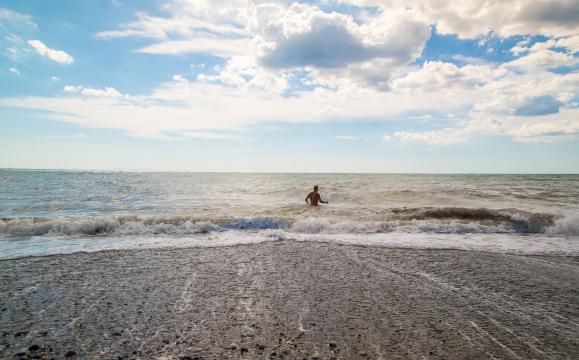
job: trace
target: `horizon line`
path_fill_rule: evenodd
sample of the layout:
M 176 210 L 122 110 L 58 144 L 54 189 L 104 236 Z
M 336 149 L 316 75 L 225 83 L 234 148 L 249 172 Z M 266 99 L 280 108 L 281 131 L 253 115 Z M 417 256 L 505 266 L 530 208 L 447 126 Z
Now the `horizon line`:
M 60 171 L 65 172 L 112 172 L 135 173 L 201 173 L 232 174 L 339 174 L 382 175 L 470 175 L 579 175 L 579 172 L 562 173 L 558 172 L 547 172 L 539 173 L 517 172 L 510 173 L 504 172 L 298 172 L 270 171 L 226 171 L 222 170 L 218 171 L 190 170 L 161 170 L 143 169 L 139 170 L 131 169 L 86 169 L 64 168 L 8 168 L 0 167 L 0 171 L 35 171 L 56 172 Z

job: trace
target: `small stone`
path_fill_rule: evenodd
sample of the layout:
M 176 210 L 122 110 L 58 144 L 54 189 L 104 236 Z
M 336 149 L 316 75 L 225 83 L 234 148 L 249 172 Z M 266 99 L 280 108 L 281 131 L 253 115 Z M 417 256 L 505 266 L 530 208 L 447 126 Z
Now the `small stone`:
M 70 357 L 76 356 L 76 352 L 71 350 L 69 350 L 69 351 L 65 353 L 65 357 L 68 358 L 72 358 Z
M 256 347 L 258 350 L 263 351 L 265 348 L 265 346 L 260 344 L 257 344 Z
M 240 353 L 242 354 L 249 351 L 247 348 L 241 347 L 240 349 Z
M 36 351 L 40 349 L 40 347 L 39 346 L 35 344 L 36 345 L 33 345 L 29 347 L 29 351 Z
M 330 349 L 335 349 L 337 346 L 335 342 L 329 342 L 328 345 Z
M 429 355 L 433 356 L 431 355 L 433 355 L 435 354 L 431 351 L 430 350 Z
M 118 336 L 116 337 L 121 336 L 123 335 L 119 332 L 115 332 L 111 334 L 114 336 Z

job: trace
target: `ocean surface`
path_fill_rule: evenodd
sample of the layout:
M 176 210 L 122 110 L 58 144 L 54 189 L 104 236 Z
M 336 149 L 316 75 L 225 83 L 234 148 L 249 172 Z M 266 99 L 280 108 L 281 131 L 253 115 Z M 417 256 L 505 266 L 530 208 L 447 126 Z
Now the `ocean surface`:
M 228 173 L 153 173 L 19 170 L 0 170 L 0 258 L 120 249 L 224 246 L 290 239 L 297 241 L 319 241 L 399 248 L 458 249 L 519 254 L 579 255 L 579 175 L 427 175 L 405 174 L 250 174 Z M 322 198 L 330 203 L 316 207 L 308 206 L 304 200 L 314 185 L 319 185 Z

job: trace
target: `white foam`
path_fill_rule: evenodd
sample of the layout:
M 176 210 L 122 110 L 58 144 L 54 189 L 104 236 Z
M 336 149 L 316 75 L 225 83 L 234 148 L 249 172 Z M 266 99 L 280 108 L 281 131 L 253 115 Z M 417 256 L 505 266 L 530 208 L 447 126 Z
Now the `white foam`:
M 352 245 L 418 249 L 450 249 L 528 255 L 579 256 L 579 237 L 542 234 L 521 235 L 517 234 L 452 234 L 399 232 L 364 234 L 312 234 L 296 233 L 270 229 L 249 231 L 232 230 L 185 236 L 164 235 L 88 237 L 54 236 L 36 236 L 16 241 L 0 240 L 0 258 L 5 259 L 26 256 L 33 256 L 82 252 L 94 252 L 108 250 L 148 249 L 174 247 L 181 248 L 197 247 L 201 248 L 208 247 L 232 246 L 284 240 L 326 242 Z
M 391 248 L 428 249 L 452 249 L 472 251 L 481 251 L 525 255 L 579 256 L 579 237 L 569 237 L 557 235 L 532 234 L 523 236 L 519 234 L 450 234 L 393 232 L 389 233 L 360 235 L 354 234 L 342 234 L 338 236 L 325 234 L 309 235 L 295 235 L 291 238 L 300 241 L 310 241 L 333 242 L 351 245 L 375 246 Z
M 579 214 L 571 214 L 556 220 L 554 225 L 546 229 L 546 233 L 551 234 L 579 235 Z
M 229 230 L 252 230 L 285 229 L 292 233 L 315 234 L 364 234 L 390 232 L 427 233 L 542 233 L 568 235 L 579 235 L 579 214 L 570 214 L 557 218 L 551 226 L 538 216 L 527 216 L 500 210 L 499 216 L 506 217 L 516 222 L 447 218 L 423 218 L 406 220 L 393 218 L 373 221 L 336 219 L 327 217 L 298 217 L 292 221 L 276 218 L 244 218 L 221 220 L 217 223 L 207 220 L 202 220 L 184 216 L 166 217 L 141 217 L 137 216 L 58 218 L 19 218 L 0 221 L 0 236 L 49 236 L 68 235 L 87 236 L 172 235 L 184 236 L 202 233 Z

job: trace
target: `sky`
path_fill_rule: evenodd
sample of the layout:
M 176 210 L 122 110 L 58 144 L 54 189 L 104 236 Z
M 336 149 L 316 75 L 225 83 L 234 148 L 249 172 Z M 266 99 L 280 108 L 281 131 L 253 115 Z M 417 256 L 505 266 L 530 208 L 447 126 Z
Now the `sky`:
M 61 0 L 57 1 L 1 0 L 0 5 L 0 168 L 23 168 L 158 171 L 508 173 L 579 173 L 579 0 L 506 0 L 502 1 L 390 0 L 248 1 L 234 0 Z

